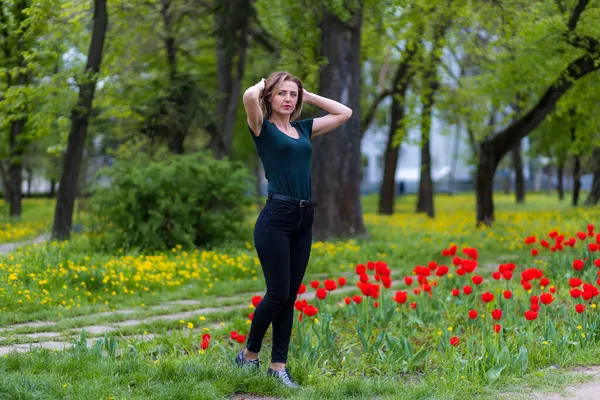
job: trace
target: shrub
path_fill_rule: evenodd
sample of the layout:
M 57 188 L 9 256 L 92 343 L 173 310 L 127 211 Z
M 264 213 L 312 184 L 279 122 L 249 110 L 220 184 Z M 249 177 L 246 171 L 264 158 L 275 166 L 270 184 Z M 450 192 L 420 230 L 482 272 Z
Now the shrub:
M 185 247 L 200 246 L 209 246 L 219 242 L 234 239 L 238 236 L 246 219 L 246 212 L 251 200 L 252 179 L 247 169 L 240 164 L 226 160 L 216 160 L 204 153 L 177 156 L 169 155 L 157 161 L 141 153 L 129 159 L 118 159 L 113 166 L 101 172 L 109 183 L 95 190 L 91 206 L 92 231 L 101 232 L 104 246 L 126 248 L 137 248 L 150 251 L 158 251 L 172 248 L 178 244 Z

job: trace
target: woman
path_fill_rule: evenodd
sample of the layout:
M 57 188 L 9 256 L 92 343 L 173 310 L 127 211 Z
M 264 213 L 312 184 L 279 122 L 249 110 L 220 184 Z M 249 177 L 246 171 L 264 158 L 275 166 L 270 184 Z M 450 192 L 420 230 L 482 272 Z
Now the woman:
M 268 199 L 257 220 L 254 230 L 254 242 L 266 282 L 267 292 L 255 310 L 245 349 L 238 354 L 235 360 L 238 365 L 259 367 L 258 354 L 268 327 L 272 324 L 273 342 L 271 362 L 268 374 L 277 378 L 288 387 L 297 387 L 286 367 L 287 357 L 293 322 L 295 300 L 309 260 L 312 241 L 312 228 L 315 204 L 311 195 L 311 159 L 312 147 L 310 139 L 331 131 L 346 122 L 352 115 L 351 109 L 337 102 L 306 91 L 298 78 L 286 72 L 276 72 L 245 91 L 243 101 L 247 116 L 247 121 L 258 153 L 262 161 L 268 182 Z M 327 111 L 328 115 L 313 119 L 295 120 L 300 116 L 303 103 L 311 104 Z

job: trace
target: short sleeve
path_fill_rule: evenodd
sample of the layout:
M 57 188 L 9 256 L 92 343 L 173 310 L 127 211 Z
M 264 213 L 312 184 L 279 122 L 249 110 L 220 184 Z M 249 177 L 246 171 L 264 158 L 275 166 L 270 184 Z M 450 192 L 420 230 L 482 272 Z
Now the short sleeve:
M 312 118 L 308 119 L 301 120 L 296 123 L 302 132 L 303 135 L 310 139 L 312 135 L 313 119 Z
M 264 118 L 263 117 L 263 122 L 261 126 L 261 130 L 259 136 L 256 136 L 253 131 L 249 124 L 247 124 L 248 128 L 250 134 L 254 140 L 258 140 L 261 136 L 262 137 L 265 131 L 265 124 L 266 119 Z

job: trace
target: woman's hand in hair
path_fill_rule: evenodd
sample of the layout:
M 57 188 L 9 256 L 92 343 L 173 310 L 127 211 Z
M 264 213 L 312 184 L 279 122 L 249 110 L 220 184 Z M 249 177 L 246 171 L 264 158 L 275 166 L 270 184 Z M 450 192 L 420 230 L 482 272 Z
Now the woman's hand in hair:
M 248 88 L 243 95 L 243 102 L 247 117 L 247 121 L 255 136 L 259 137 L 261 128 L 263 121 L 263 114 L 259 102 L 260 97 L 261 97 L 266 85 L 266 80 L 263 78 L 256 84 Z

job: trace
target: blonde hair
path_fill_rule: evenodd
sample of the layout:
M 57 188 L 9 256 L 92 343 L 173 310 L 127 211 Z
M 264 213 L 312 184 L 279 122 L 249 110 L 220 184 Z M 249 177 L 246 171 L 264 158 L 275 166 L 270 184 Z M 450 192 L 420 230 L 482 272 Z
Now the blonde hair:
M 270 100 L 274 92 L 280 88 L 281 84 L 285 81 L 290 81 L 296 83 L 298 87 L 298 96 L 296 106 L 290 117 L 290 122 L 296 120 L 301 114 L 303 102 L 303 86 L 301 80 L 295 76 L 285 71 L 277 71 L 270 74 L 266 80 L 265 87 L 259 99 L 259 104 L 266 119 L 270 118 L 272 114 L 272 109 Z

